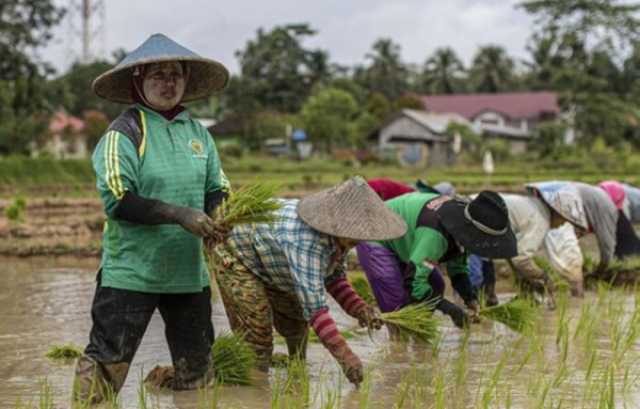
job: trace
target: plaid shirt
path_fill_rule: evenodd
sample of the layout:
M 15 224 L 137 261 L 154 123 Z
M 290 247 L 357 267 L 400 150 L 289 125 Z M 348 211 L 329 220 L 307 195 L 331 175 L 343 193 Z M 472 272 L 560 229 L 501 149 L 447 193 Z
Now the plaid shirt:
M 268 286 L 287 292 L 295 293 L 301 304 L 304 316 L 308 320 L 319 310 L 327 307 L 325 297 L 325 286 L 337 278 L 345 275 L 345 256 L 338 260 L 334 260 L 337 248 L 334 240 L 331 236 L 314 230 L 299 217 L 296 209 L 299 200 L 281 200 L 283 206 L 277 213 L 277 220 L 273 223 L 247 224 L 234 227 L 228 241 L 229 248 L 239 260 Z

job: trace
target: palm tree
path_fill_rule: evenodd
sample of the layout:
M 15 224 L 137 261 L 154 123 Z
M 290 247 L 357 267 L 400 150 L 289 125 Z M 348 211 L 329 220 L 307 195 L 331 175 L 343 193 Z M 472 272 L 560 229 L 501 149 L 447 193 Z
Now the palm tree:
M 366 54 L 365 58 L 371 61 L 371 65 L 365 69 L 363 73 L 367 84 L 370 90 L 383 93 L 389 99 L 395 99 L 407 90 L 407 76 L 408 72 L 407 67 L 402 63 L 400 55 L 401 47 L 388 38 L 384 38 L 376 40 L 372 47 L 372 52 Z
M 514 75 L 514 62 L 511 58 L 507 56 L 506 51 L 501 46 L 489 45 L 480 48 L 475 55 L 470 71 L 471 77 L 471 83 L 473 84 L 475 91 L 493 93 L 504 91 L 509 89 Z
M 423 84 L 424 90 L 430 93 L 441 94 L 454 94 L 460 87 L 459 80 L 464 73 L 464 67 L 461 61 L 458 57 L 453 49 L 449 47 L 437 49 L 431 57 L 426 61 L 423 73 Z

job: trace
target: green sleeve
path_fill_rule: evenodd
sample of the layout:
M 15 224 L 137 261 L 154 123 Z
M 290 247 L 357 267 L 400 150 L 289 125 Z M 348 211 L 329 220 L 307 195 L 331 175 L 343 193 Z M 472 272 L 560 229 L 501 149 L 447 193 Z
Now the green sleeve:
M 125 135 L 116 131 L 108 131 L 100 140 L 92 156 L 92 163 L 96 176 L 96 184 L 107 216 L 112 217 L 118 203 L 127 190 L 137 194 L 138 180 L 138 169 L 139 161 L 138 154 L 132 141 Z
M 221 163 L 213 137 L 204 129 L 206 141 L 208 139 L 208 144 L 207 175 L 206 180 L 205 193 L 209 193 L 217 191 L 228 191 L 230 186 L 229 182 L 221 167 Z
M 439 259 L 444 255 L 447 249 L 447 241 L 439 232 L 431 228 L 425 227 L 417 227 L 415 233 L 415 239 L 411 248 L 410 261 L 415 266 L 416 270 L 411 286 L 411 297 L 415 300 L 422 300 L 430 294 L 431 288 L 428 281 L 435 264 L 437 264 Z
M 453 277 L 459 274 L 463 274 L 467 275 L 469 274 L 468 265 L 468 256 L 466 252 L 461 254 L 453 259 L 446 263 L 447 267 L 447 272 L 450 277 Z

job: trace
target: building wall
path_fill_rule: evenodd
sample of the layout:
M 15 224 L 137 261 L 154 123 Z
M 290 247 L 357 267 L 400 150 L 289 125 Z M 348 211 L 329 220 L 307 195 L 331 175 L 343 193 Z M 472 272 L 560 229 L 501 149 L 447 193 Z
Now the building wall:
M 384 147 L 390 143 L 389 140 L 395 135 L 400 135 L 420 139 L 424 139 L 431 138 L 435 136 L 426 129 L 407 117 L 400 117 L 380 130 L 379 137 L 379 143 L 380 147 Z
M 419 144 L 426 146 L 426 161 L 420 161 L 426 166 L 439 166 L 447 164 L 448 152 L 450 143 L 447 141 L 434 141 L 431 139 L 441 137 L 432 133 L 427 129 L 408 118 L 404 117 L 400 117 L 380 130 L 379 135 L 378 144 L 379 148 L 384 149 L 395 147 L 399 156 L 406 150 L 412 151 L 411 145 Z M 395 141 L 391 141 L 394 136 L 401 136 L 405 138 L 415 138 L 417 142 Z

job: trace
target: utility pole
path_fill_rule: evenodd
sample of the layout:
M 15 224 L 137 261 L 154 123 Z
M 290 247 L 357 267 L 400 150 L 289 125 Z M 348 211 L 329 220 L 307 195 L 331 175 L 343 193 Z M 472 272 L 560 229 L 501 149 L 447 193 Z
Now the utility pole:
M 68 39 L 67 43 L 70 55 L 76 58 L 71 58 L 83 62 L 81 63 L 87 64 L 104 55 L 105 41 L 105 34 L 106 6 L 104 0 L 69 0 L 68 12 L 67 16 L 68 22 Z

